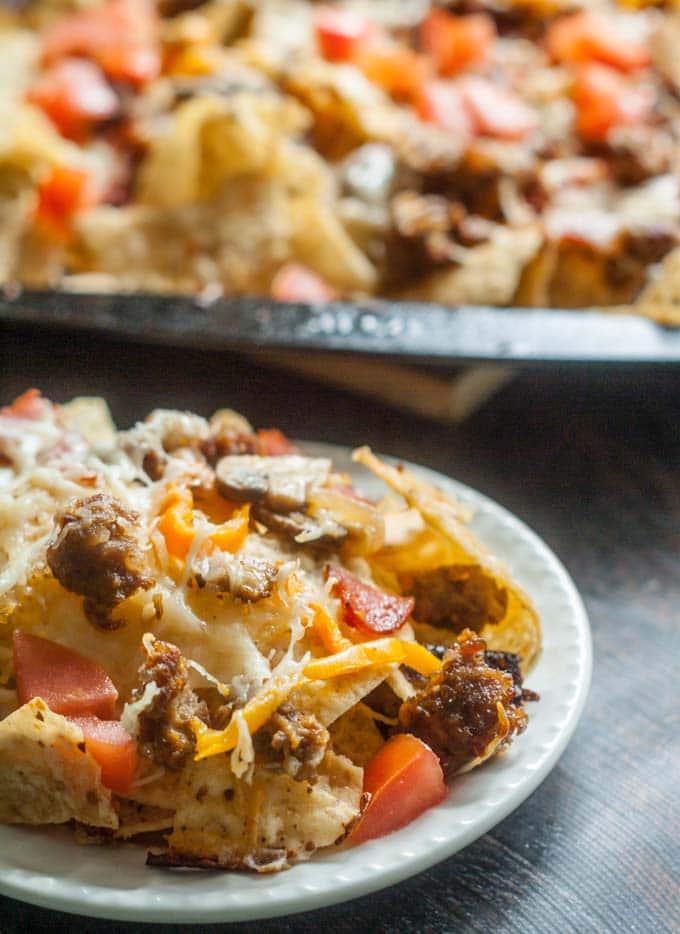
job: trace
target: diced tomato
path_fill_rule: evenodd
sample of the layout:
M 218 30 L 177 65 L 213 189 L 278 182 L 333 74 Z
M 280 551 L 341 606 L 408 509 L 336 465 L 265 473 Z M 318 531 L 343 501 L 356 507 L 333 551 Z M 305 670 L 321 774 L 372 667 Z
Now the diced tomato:
M 394 43 L 370 43 L 360 49 L 354 61 L 368 79 L 381 88 L 397 100 L 408 101 L 416 100 L 423 85 L 430 75 L 431 67 L 426 57 L 405 46 Z
M 70 717 L 71 721 L 79 726 L 84 734 L 86 751 L 97 761 L 101 768 L 101 780 L 103 785 L 118 794 L 124 795 L 128 793 L 136 772 L 139 760 L 135 741 L 118 720 L 102 720 L 94 716 L 90 717 Z
M 55 125 L 63 136 L 81 142 L 85 140 L 96 125 L 115 116 L 119 109 L 119 98 L 105 79 L 100 68 L 94 63 L 79 59 L 66 59 L 56 63 L 42 73 L 28 90 L 27 99 L 41 108 Z
M 645 67 L 650 63 L 650 51 L 644 40 L 628 37 L 614 20 L 594 11 L 582 11 L 556 20 L 549 28 L 546 40 L 548 49 L 552 57 L 559 62 L 572 63 L 598 61 L 624 71 L 630 71 Z
M 351 841 L 356 844 L 390 833 L 406 825 L 429 808 L 441 802 L 448 793 L 439 759 L 425 743 L 410 734 L 397 734 L 389 739 L 368 764 L 365 768 L 363 790 L 371 795 L 370 802 L 351 835 Z
M 414 602 L 413 598 L 387 594 L 363 582 L 344 570 L 334 565 L 327 565 L 325 572 L 326 579 L 331 580 L 333 584 L 333 591 L 342 603 L 343 619 L 346 624 L 370 635 L 392 633 L 401 628 L 413 610 Z
M 512 93 L 482 77 L 470 77 L 459 82 L 463 103 L 476 133 L 483 136 L 488 136 L 506 140 L 520 140 L 535 129 L 537 125 L 537 116 L 533 109 Z
M 258 452 L 261 456 L 279 456 L 291 454 L 299 454 L 299 449 L 278 429 L 273 428 L 271 429 L 260 429 L 256 432 Z
M 491 17 L 484 13 L 461 16 L 455 16 L 441 9 L 432 9 L 422 24 L 420 32 L 422 48 L 432 57 L 439 72 L 447 77 L 469 68 L 478 68 L 488 62 L 493 44 L 497 36 L 495 25 Z
M 36 219 L 54 236 L 66 240 L 71 236 L 71 222 L 74 214 L 96 202 L 91 189 L 89 176 L 80 170 L 64 166 L 55 166 L 38 187 L 38 201 L 36 211 Z
M 319 6 L 314 13 L 314 26 L 317 39 L 322 56 L 327 60 L 333 62 L 344 62 L 351 61 L 358 51 L 361 44 L 374 34 L 377 29 L 364 17 L 350 9 L 331 6 Z
M 60 20 L 47 30 L 43 39 L 43 59 L 47 64 L 69 56 L 83 56 L 93 59 L 112 80 L 142 85 L 156 78 L 160 72 L 161 62 L 158 19 L 154 6 L 147 0 L 109 0 L 101 5 L 77 12 Z
M 288 302 L 323 302 L 332 300 L 335 296 L 334 291 L 318 276 L 310 269 L 300 264 L 290 262 L 281 267 L 274 278 L 271 287 L 272 297 L 279 301 Z
M 52 408 L 52 404 L 47 400 L 42 397 L 39 390 L 33 388 L 28 390 L 19 396 L 8 406 L 0 408 L 0 416 L 4 417 L 31 420 L 39 420 Z
M 653 103 L 646 89 L 632 85 L 616 71 L 604 65 L 591 64 L 583 67 L 577 75 L 572 88 L 572 96 L 576 109 L 576 128 L 583 138 L 593 140 L 603 140 L 611 129 L 618 126 L 626 126 L 644 123 L 650 115 Z
M 416 111 L 421 120 L 434 124 L 458 136 L 465 138 L 471 136 L 473 131 L 473 124 L 464 103 L 461 91 L 456 82 L 448 81 L 430 81 L 425 84 L 416 103 Z
M 59 714 L 75 716 L 92 716 L 108 719 L 113 718 L 118 692 L 105 670 L 100 666 L 72 649 L 46 639 L 17 630 L 13 635 L 14 661 L 17 694 L 21 705 L 35 697 L 41 697 L 52 711 Z

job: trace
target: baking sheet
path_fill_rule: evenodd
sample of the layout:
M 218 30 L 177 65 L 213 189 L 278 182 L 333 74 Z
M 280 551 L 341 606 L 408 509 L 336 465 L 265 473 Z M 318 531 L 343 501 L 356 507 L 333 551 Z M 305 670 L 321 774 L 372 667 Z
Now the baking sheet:
M 92 294 L 6 289 L 0 300 L 0 322 L 30 323 L 45 327 L 74 329 L 135 341 L 212 349 L 265 350 L 316 350 L 367 355 L 440 366 L 488 362 L 515 364 L 587 363 L 610 364 L 666 364 L 680 361 L 680 329 L 665 328 L 645 317 L 616 312 L 589 310 L 530 309 L 503 309 L 480 306 L 443 307 L 434 304 L 376 301 L 359 304 L 344 302 L 320 305 L 276 303 L 270 299 L 243 298 L 209 301 L 182 296 Z

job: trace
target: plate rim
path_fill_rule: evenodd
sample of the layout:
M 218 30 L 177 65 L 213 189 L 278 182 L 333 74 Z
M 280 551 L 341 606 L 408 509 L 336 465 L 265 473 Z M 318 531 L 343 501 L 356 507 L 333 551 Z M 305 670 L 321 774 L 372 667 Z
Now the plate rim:
M 77 882 L 71 882 L 66 891 L 49 891 L 45 894 L 35 889 L 35 879 L 45 874 L 25 870 L 26 878 L 7 882 L 4 873 L 0 876 L 0 894 L 38 907 L 85 917 L 137 922 L 187 924 L 250 921 L 296 914 L 350 901 L 391 886 L 420 873 L 460 851 L 495 827 L 527 800 L 552 771 L 564 752 L 578 724 L 587 700 L 592 676 L 592 635 L 585 605 L 569 573 L 550 547 L 521 519 L 491 497 L 441 472 L 394 457 L 384 456 L 385 461 L 394 464 L 400 463 L 429 480 L 488 510 L 539 553 L 567 597 L 577 635 L 579 669 L 575 692 L 554 743 L 540 763 L 505 800 L 487 809 L 487 813 L 473 821 L 466 830 L 442 841 L 399 865 L 369 873 L 361 880 L 339 882 L 318 891 L 309 890 L 302 896 L 293 890 L 290 894 L 278 891 L 276 900 L 262 898 L 257 906 L 219 904 L 201 908 L 191 907 L 191 917 L 179 917 L 176 904 L 168 908 L 151 903 L 140 915 L 140 905 L 120 905 L 120 889 L 106 889 L 109 900 L 78 902 L 72 889 L 77 889 Z M 322 442 L 300 441 L 305 453 L 345 460 L 353 448 Z M 20 825 L 0 825 L 0 832 L 20 829 Z M 318 865 L 324 860 L 321 854 L 314 862 Z M 289 879 L 294 867 L 283 874 Z

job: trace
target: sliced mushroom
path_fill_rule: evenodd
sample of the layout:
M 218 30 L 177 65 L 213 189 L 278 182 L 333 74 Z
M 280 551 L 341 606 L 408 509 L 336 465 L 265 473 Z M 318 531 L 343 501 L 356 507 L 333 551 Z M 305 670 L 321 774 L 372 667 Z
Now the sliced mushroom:
M 229 469 L 224 469 L 224 462 L 234 460 L 240 461 L 247 458 L 243 457 L 232 458 L 228 457 L 222 459 L 216 466 L 216 486 L 218 491 L 223 497 L 236 502 L 257 502 L 265 497 L 269 491 L 269 485 L 267 477 L 261 473 L 255 472 L 247 466 L 235 465 L 229 465 Z
M 230 500 L 257 502 L 263 501 L 269 509 L 278 512 L 289 512 L 305 507 L 311 486 L 325 484 L 331 471 L 331 461 L 324 458 L 309 458 L 298 455 L 288 455 L 273 457 L 243 455 L 223 457 L 216 465 L 217 488 L 221 495 Z
M 277 513 L 259 504 L 254 507 L 253 514 L 255 519 L 272 531 L 285 535 L 301 545 L 307 544 L 319 547 L 334 547 L 341 543 L 347 535 L 347 530 L 332 520 L 326 519 L 321 522 L 310 518 L 301 512 Z
M 271 562 L 253 557 L 242 557 L 232 556 L 225 553 L 219 553 L 198 562 L 194 569 L 194 579 L 199 587 L 208 587 L 219 593 L 227 593 L 239 599 L 249 602 L 256 602 L 271 595 L 274 582 L 278 574 L 278 568 Z

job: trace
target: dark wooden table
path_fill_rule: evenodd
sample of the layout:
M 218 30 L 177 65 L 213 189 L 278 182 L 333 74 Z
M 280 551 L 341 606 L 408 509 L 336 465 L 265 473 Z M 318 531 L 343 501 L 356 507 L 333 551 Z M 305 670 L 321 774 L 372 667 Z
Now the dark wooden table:
M 475 844 L 436 867 L 391 889 L 336 907 L 286 919 L 232 926 L 232 931 L 393 932 L 488 931 L 529 934 L 548 932 L 660 932 L 680 930 L 680 853 L 678 720 L 680 661 L 680 370 L 546 370 L 522 373 L 463 427 L 441 427 L 312 383 L 271 372 L 233 356 L 127 346 L 62 335 L 35 335 L 16 329 L 0 330 L 0 400 L 5 401 L 34 384 L 59 402 L 81 393 L 107 396 L 119 425 L 127 426 L 155 405 L 187 408 L 206 414 L 225 404 L 242 410 L 256 425 L 277 425 L 293 436 L 352 445 L 364 440 L 379 450 L 416 461 L 456 477 L 502 502 L 536 530 L 565 562 L 586 602 L 593 630 L 595 657 L 593 685 L 584 716 L 566 753 L 542 786 L 511 816 Z M 141 926 L 63 916 L 0 897 L 0 932 L 133 931 Z M 195 932 L 215 931 L 217 926 L 193 926 Z

